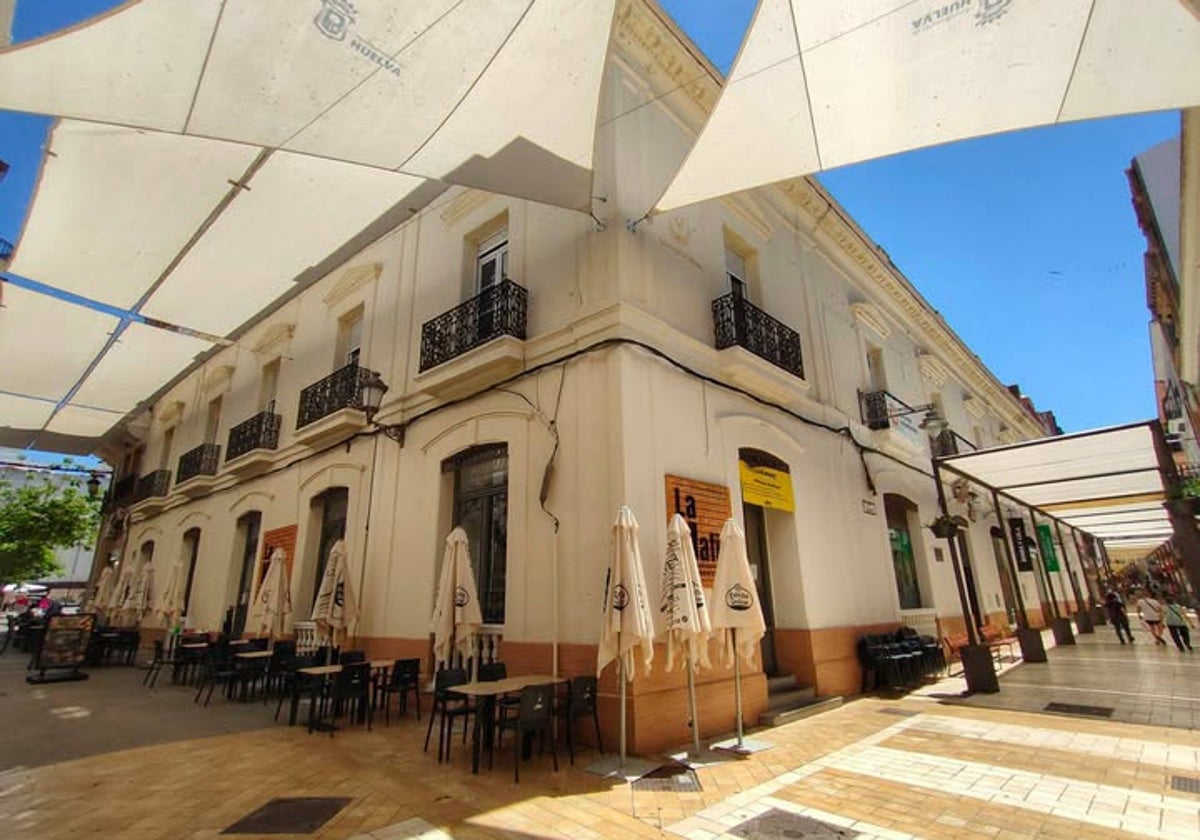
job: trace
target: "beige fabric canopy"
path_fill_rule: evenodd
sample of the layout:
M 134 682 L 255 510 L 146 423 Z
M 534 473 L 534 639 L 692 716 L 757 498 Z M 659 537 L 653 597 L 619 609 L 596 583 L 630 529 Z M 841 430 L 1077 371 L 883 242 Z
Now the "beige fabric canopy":
M 66 31 L 0 52 L 0 107 L 290 151 L 484 189 L 573 208 L 590 207 L 592 154 L 599 90 L 616 0 L 249 0 L 131 0 L 111 12 Z
M 1008 130 L 1122 114 L 1200 105 L 1200 16 L 1183 0 L 872 0 L 762 0 L 712 115 L 683 166 L 654 209 L 659 212 L 784 179 L 909 150 Z
M 1167 500 L 1155 444 L 1152 421 L 1043 439 L 938 459 L 942 471 L 959 475 L 1045 513 L 1112 546 L 1154 548 L 1172 537 L 1172 527 L 1163 504 Z

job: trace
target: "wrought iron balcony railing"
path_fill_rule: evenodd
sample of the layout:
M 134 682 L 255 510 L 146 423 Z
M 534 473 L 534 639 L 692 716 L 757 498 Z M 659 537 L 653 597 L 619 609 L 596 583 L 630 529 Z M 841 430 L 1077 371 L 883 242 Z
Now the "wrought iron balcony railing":
M 116 508 L 126 506 L 134 501 L 138 477 L 132 473 L 123 477 L 111 485 L 102 506 L 102 512 L 107 513 Z
M 231 428 L 229 433 L 226 457 L 226 463 L 256 449 L 276 450 L 278 443 L 282 417 L 270 410 L 266 410 Z
M 869 429 L 876 430 L 884 430 L 890 428 L 892 424 L 891 417 L 892 411 L 891 404 L 895 404 L 905 409 L 911 410 L 906 404 L 894 397 L 886 390 L 867 392 L 859 391 L 859 398 L 862 420 Z
M 353 363 L 338 370 L 301 391 L 296 429 L 300 429 L 341 409 L 359 407 L 361 384 L 374 373 Z
M 205 443 L 189 451 L 181 456 L 178 463 L 177 478 L 177 483 L 181 483 L 198 476 L 216 476 L 220 459 L 221 445 L 210 443 Z
M 506 280 L 485 290 L 475 297 L 425 323 L 422 328 L 420 371 L 424 371 L 457 357 L 502 335 L 508 335 L 523 340 L 526 336 L 527 290 L 510 280 Z
M 800 336 L 797 332 L 737 294 L 731 293 L 712 301 L 712 308 L 717 350 L 739 346 L 782 369 L 800 378 L 804 377 Z
M 133 498 L 134 502 L 139 502 L 151 498 L 168 496 L 171 480 L 171 471 L 163 469 L 154 471 L 138 478 Z

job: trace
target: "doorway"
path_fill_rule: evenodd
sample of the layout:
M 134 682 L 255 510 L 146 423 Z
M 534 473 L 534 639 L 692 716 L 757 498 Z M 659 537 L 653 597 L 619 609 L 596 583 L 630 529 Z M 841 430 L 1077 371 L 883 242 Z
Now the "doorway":
M 238 583 L 238 589 L 231 621 L 230 632 L 233 637 L 240 637 L 244 631 L 247 619 L 253 581 L 253 571 L 257 555 L 262 515 L 258 512 L 249 512 L 238 519 L 238 532 L 241 537 L 241 565 Z
M 764 672 L 768 677 L 776 675 L 778 671 L 774 640 L 773 600 L 770 580 L 768 546 L 764 509 L 757 505 L 743 503 L 743 513 L 748 557 L 752 574 L 755 580 L 758 597 L 766 627 L 761 644 L 761 653 Z
M 1021 620 L 1018 620 L 1018 604 L 1015 595 L 1014 586 L 1007 558 L 1007 553 L 1003 533 L 999 527 L 993 526 L 990 531 L 991 544 L 1001 588 L 1002 597 L 1009 625 L 1022 626 Z
M 330 552 L 335 542 L 344 538 L 346 530 L 348 510 L 348 487 L 333 487 L 313 498 L 313 506 L 320 509 L 321 522 L 319 535 L 317 559 L 312 591 L 311 605 L 315 605 L 319 592 Z

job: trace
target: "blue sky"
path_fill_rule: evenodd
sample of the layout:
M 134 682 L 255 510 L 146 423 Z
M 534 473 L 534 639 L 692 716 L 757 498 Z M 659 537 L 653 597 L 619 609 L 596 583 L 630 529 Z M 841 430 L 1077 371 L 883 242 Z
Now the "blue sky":
M 1017 382 L 1040 408 L 1054 410 L 1067 431 L 1150 418 L 1155 413 L 1142 268 L 1144 245 L 1131 205 L 1125 171 L 1133 156 L 1179 133 L 1178 114 L 1169 112 L 1032 130 L 919 151 L 821 174 L 820 180 L 1003 382 Z M 13 167 L 0 186 L 0 236 L 15 241 L 36 176 L 48 119 L 0 111 L 0 157 Z M 729 68 L 753 11 L 754 0 L 659 0 L 721 70 Z M 14 25 L 14 42 L 36 37 L 117 4 L 114 0 L 19 0 Z

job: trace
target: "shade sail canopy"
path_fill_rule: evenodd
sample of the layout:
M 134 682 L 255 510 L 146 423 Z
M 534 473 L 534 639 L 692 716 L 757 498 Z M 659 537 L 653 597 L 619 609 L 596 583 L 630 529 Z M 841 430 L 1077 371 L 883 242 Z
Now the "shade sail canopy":
M 15 446 L 37 445 L 72 452 L 88 452 L 105 432 L 215 344 L 211 337 L 226 337 L 303 280 L 317 278 L 364 244 L 358 238 L 382 221 L 384 229 L 401 223 L 445 187 L 406 175 L 295 153 L 264 150 L 243 144 L 62 119 L 54 128 L 36 192 L 11 265 L 11 273 L 134 316 L 133 321 L 6 283 L 0 348 L 6 363 L 0 370 L 1 444 Z M 142 316 L 182 327 L 182 333 L 152 327 L 138 321 Z
M 599 91 L 616 0 L 227 0 L 134 0 L 68 31 L 0 52 L 0 107 L 295 152 L 495 191 L 572 208 L 590 207 L 592 155 Z
M 1049 3 L 1030 0 L 852 0 L 762 0 L 714 111 L 683 166 L 655 208 L 659 212 L 779 180 L 914 149 L 1009 130 L 1122 114 L 1200 105 L 1200 16 L 1182 0 L 1055 0 Z
M 957 474 L 1049 515 L 1078 530 L 1113 545 L 1153 548 L 1172 537 L 1172 526 L 1163 504 L 1166 498 L 1151 422 L 1046 438 L 939 459 L 938 463 L 944 471 Z

